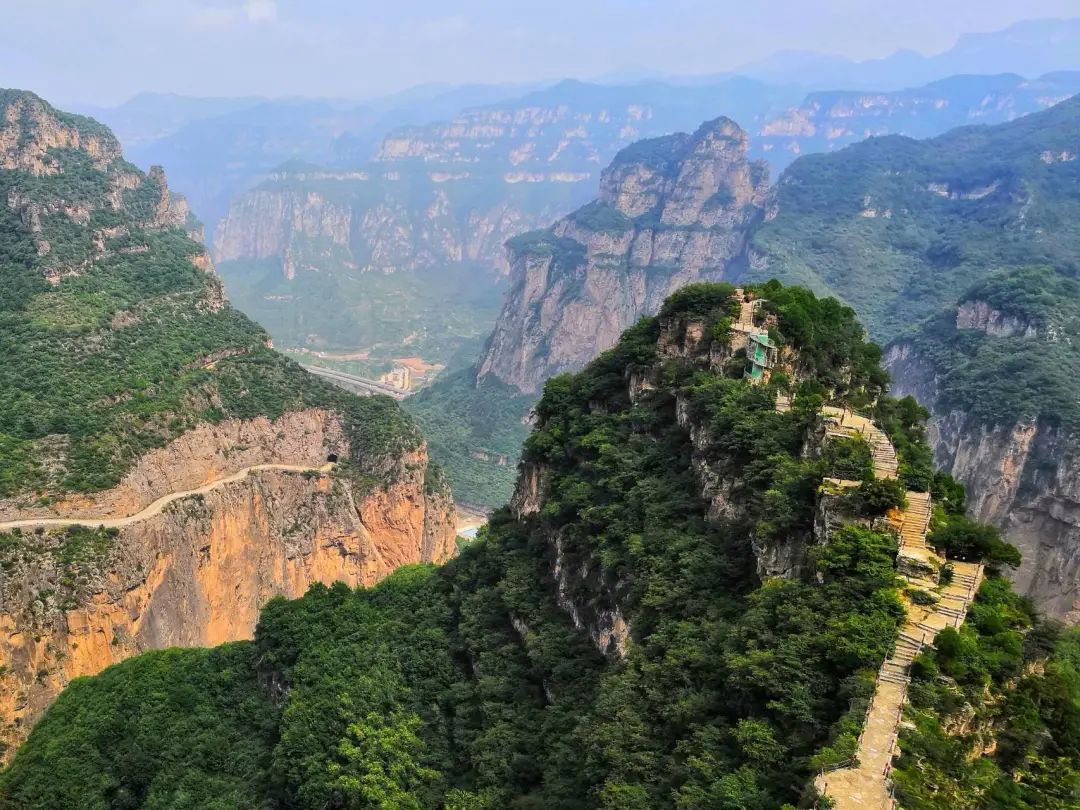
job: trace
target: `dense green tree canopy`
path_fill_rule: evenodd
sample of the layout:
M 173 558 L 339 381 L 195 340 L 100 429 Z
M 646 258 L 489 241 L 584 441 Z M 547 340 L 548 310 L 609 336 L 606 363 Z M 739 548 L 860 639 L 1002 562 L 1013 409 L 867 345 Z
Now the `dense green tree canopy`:
M 776 410 L 776 394 L 791 383 L 780 373 L 770 386 L 752 386 L 742 379 L 742 363 L 709 368 L 710 344 L 690 356 L 673 351 L 689 321 L 703 318 L 707 343 L 727 346 L 730 287 L 704 285 L 672 299 L 661 318 L 644 319 L 581 374 L 556 376 L 545 389 L 524 454 L 526 486 L 517 511 L 500 509 L 477 540 L 444 567 L 408 566 L 371 589 L 315 586 L 299 601 L 274 600 L 264 609 L 254 641 L 220 649 L 149 654 L 78 682 L 63 694 L 0 778 L 0 807 L 52 807 L 78 795 L 86 807 L 430 808 L 707 808 L 763 810 L 812 801 L 811 777 L 819 768 L 851 757 L 879 666 L 891 648 L 904 612 L 896 589 L 896 536 L 853 522 L 814 542 L 818 487 L 838 466 L 866 473 L 866 448 L 848 444 L 822 453 L 805 450 L 821 429 L 819 407 L 825 397 L 851 404 L 877 398 L 884 379 L 849 310 L 801 291 L 769 285 L 774 338 L 807 357 L 791 410 Z M 805 559 L 796 576 L 761 578 L 756 550 L 771 543 L 801 548 Z M 881 399 L 914 450 L 923 445 L 910 407 Z M 724 487 L 722 514 L 703 495 L 702 462 Z M 629 377 L 652 380 L 650 387 L 630 388 Z M 658 351 L 662 334 L 675 342 Z

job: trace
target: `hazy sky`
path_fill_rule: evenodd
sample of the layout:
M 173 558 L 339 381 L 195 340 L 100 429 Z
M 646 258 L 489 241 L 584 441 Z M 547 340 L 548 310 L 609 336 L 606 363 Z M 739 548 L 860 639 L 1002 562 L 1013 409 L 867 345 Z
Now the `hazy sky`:
M 668 73 L 706 73 L 726 70 L 779 49 L 809 49 L 861 58 L 881 57 L 901 47 L 932 54 L 950 46 L 961 32 L 996 30 L 1024 18 L 1080 16 L 1080 0 L 697 0 L 205 0 L 0 0 L 0 85 L 31 89 L 59 102 L 116 102 L 144 89 L 203 95 L 315 95 L 359 98 L 427 82 L 501 82 L 567 77 L 585 78 L 638 67 Z

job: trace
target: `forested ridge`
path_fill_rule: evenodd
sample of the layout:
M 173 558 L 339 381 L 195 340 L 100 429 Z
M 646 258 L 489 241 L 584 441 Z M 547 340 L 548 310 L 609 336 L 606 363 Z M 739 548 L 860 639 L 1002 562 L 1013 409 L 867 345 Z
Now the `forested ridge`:
M 467 368 L 441 375 L 433 385 L 404 400 L 403 407 L 419 424 L 428 443 L 432 458 L 446 469 L 456 499 L 459 503 L 494 508 L 508 502 L 513 490 L 516 464 L 523 442 L 529 433 L 528 415 L 535 402 L 535 396 L 523 394 L 492 375 L 478 380 L 474 369 Z
M 896 538 L 878 518 L 896 497 L 875 490 L 865 449 L 854 443 L 815 445 L 823 400 L 873 409 L 898 442 L 907 486 L 929 488 L 945 507 L 937 517 L 942 545 L 1011 563 L 999 539 L 962 518 L 962 489 L 930 468 L 920 425 L 925 414 L 911 401 L 888 400 L 876 345 L 866 343 L 850 309 L 802 290 L 772 283 L 760 288 L 775 342 L 797 354 L 797 382 L 779 371 L 766 387 L 744 382 L 742 356 L 725 354 L 734 305 L 728 285 L 695 285 L 671 297 L 658 317 L 644 319 L 583 372 L 551 379 L 539 405 L 514 506 L 498 510 L 479 538 L 443 567 L 407 567 L 371 589 L 315 586 L 299 601 L 274 600 L 264 609 L 255 640 L 214 649 L 156 651 L 71 683 L 0 778 L 0 807 L 407 808 L 594 807 L 771 808 L 812 803 L 814 772 L 851 754 L 878 667 L 891 649 L 903 611 L 894 565 Z M 815 542 L 818 489 L 825 476 L 867 479 L 847 524 Z M 790 544 L 806 553 L 798 576 L 761 578 L 755 553 L 764 544 Z M 1016 634 L 1046 641 L 1019 646 L 1021 667 L 1062 642 L 1031 618 Z M 724 491 L 724 509 L 701 495 L 703 462 Z M 792 410 L 777 411 L 776 393 L 791 389 Z M 1026 743 L 1037 753 L 1046 745 L 1036 733 Z M 1077 701 L 1066 677 L 1061 701 Z M 993 594 L 1008 593 L 1004 580 L 992 579 Z M 1076 755 L 1065 738 L 1058 759 Z M 912 754 L 935 759 L 938 749 Z
M 323 406 L 341 414 L 352 439 L 357 472 L 374 481 L 384 474 L 388 459 L 420 445 L 421 437 L 409 419 L 388 399 L 352 397 L 302 371 L 297 365 L 267 348 L 267 333 L 225 301 L 202 246 L 191 237 L 198 223 L 183 220 L 159 170 L 145 173 L 123 160 L 113 134 L 93 120 L 60 112 L 28 92 L 0 90 L 0 108 L 15 139 L 9 167 L 0 170 L 0 241 L 0 430 L 0 497 L 30 493 L 92 492 L 114 486 L 141 455 L 168 442 L 201 423 L 266 416 L 274 418 L 289 410 Z M 49 146 L 34 167 L 35 143 L 51 138 L 80 139 L 80 146 Z M 96 154 L 87 143 L 100 143 Z
M 935 371 L 942 406 L 966 413 L 985 425 L 1013 425 L 1019 420 L 1038 421 L 1073 431 L 1080 427 L 1080 357 L 1073 346 L 1080 335 L 1080 283 L 1073 275 L 1044 266 L 1034 266 L 992 276 L 971 287 L 960 298 L 959 303 L 923 323 L 918 330 L 898 343 L 913 348 L 919 357 L 929 362 Z M 981 306 L 1005 320 L 996 334 L 988 331 L 986 325 L 958 322 L 958 310 Z
M 755 260 L 749 277 L 803 284 L 820 293 L 836 295 L 855 308 L 875 340 L 888 341 L 903 335 L 922 320 L 954 304 L 968 288 L 994 274 L 1036 265 L 1049 265 L 1075 279 L 1077 272 L 1080 163 L 1075 135 L 1080 117 L 1080 97 L 1074 97 L 1046 110 L 1000 125 L 962 127 L 935 138 L 920 141 L 900 136 L 873 137 L 832 154 L 807 155 L 789 166 L 776 185 L 774 214 L 753 235 L 751 252 Z

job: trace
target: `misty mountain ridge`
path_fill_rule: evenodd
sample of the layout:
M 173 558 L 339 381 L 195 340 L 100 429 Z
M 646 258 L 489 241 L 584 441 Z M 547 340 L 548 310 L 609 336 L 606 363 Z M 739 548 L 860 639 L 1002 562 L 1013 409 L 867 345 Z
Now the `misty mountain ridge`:
M 1033 76 L 1076 68 L 1080 45 L 1080 18 L 1031 20 L 1020 22 L 999 31 L 963 34 L 952 47 L 938 54 L 923 55 L 911 50 L 899 50 L 885 58 L 862 60 L 805 50 L 784 50 L 760 60 L 740 66 L 735 72 L 767 82 L 797 82 L 819 89 L 829 87 L 888 90 L 932 82 L 955 74 L 988 74 L 1012 72 L 1027 76 Z

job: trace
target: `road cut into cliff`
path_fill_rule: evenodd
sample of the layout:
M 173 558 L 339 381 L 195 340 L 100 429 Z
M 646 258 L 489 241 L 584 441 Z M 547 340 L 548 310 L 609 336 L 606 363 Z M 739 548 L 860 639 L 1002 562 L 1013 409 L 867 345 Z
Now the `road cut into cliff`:
M 250 473 L 273 470 L 286 472 L 328 474 L 336 464 L 329 462 L 319 467 L 283 464 L 259 464 L 246 467 L 230 475 L 216 479 L 196 489 L 170 493 L 159 498 L 135 514 L 121 517 L 110 517 L 32 518 L 0 522 L 0 533 L 16 529 L 46 527 L 91 526 L 105 528 L 122 528 L 159 515 L 171 503 L 199 495 L 203 495 L 227 485 L 246 479 Z

